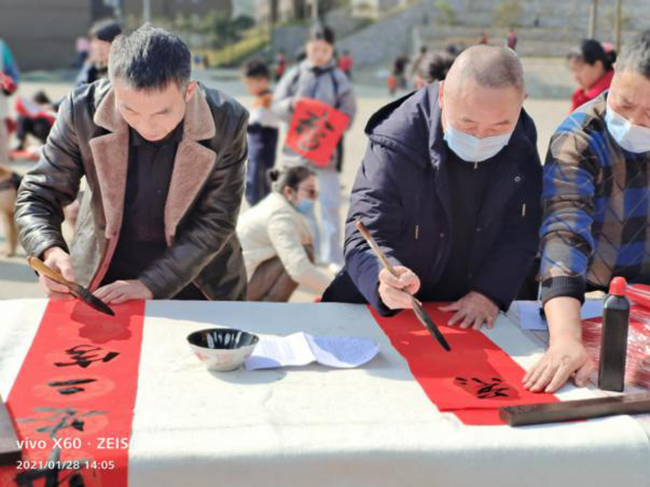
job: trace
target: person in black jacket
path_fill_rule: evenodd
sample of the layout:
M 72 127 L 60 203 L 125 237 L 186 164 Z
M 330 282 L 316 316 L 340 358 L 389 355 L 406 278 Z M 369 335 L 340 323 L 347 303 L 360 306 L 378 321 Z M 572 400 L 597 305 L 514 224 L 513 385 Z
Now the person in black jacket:
M 366 128 L 369 144 L 352 191 L 345 241 L 345 267 L 324 294 L 323 301 L 370 302 L 382 316 L 395 314 L 399 309 L 411 307 L 410 293 L 423 300 L 452 302 L 445 309 L 455 312 L 450 324 L 479 328 L 484 324 L 492 326 L 500 308 L 505 311 L 513 300 L 536 255 L 540 222 L 541 166 L 536 147 L 536 131 L 533 121 L 521 107 L 525 98 L 522 65 L 514 52 L 503 47 L 475 46 L 463 52 L 453 65 L 445 81 L 432 84 L 386 106 L 371 118 Z M 386 272 L 354 225 L 357 218 L 361 219 L 401 275 L 398 279 Z

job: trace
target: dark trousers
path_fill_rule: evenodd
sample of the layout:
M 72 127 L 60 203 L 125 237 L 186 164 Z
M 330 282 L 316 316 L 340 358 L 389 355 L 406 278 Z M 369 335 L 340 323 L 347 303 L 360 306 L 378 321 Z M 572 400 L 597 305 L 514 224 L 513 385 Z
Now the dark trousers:
M 45 144 L 48 136 L 52 127 L 50 121 L 44 118 L 32 118 L 21 116 L 19 116 L 16 135 L 22 147 L 23 146 L 28 135 L 31 135 L 35 137 L 43 144 Z
M 342 169 L 344 157 L 344 136 L 342 136 L 337 146 L 336 157 L 336 171 L 340 173 L 342 172 Z
M 248 159 L 245 194 L 246 200 L 250 206 L 254 206 L 271 192 L 270 182 L 267 175 L 268 171 L 274 167 L 275 161 L 278 138 L 278 130 L 274 128 L 264 127 L 257 125 L 249 126 L 248 133 Z

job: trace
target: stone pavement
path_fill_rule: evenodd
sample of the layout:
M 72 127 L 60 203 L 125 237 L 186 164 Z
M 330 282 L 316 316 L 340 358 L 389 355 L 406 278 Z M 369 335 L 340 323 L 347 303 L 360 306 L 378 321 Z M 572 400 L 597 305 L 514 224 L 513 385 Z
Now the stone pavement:
M 346 159 L 341 179 L 345 205 L 340 209 L 344 218 L 347 213 L 347 206 L 348 197 L 353 181 L 366 147 L 366 139 L 363 132 L 365 123 L 374 112 L 391 100 L 386 96 L 381 96 L 376 89 L 365 89 L 361 87 L 356 89 L 359 97 L 359 108 L 358 115 L 350 132 L 345 139 L 345 147 Z M 39 297 L 43 296 L 35 277 L 25 263 L 25 254 L 21 249 L 16 257 L 8 259 L 4 257 L 0 258 L 0 299 Z M 568 112 L 570 105 L 568 100 L 530 99 L 526 101 L 525 108 L 536 122 L 538 131 L 538 146 L 543 161 L 549 140 L 554 130 Z M 57 99 L 67 92 L 69 86 L 64 84 L 27 82 L 21 85 L 22 95 L 27 96 L 39 89 L 45 89 L 52 99 Z M 235 95 L 247 107 L 250 103 L 250 98 L 243 96 L 236 82 L 232 81 L 221 83 L 207 83 L 225 90 Z M 294 295 L 292 301 L 311 301 L 316 297 L 299 289 Z M 24 173 L 31 167 L 32 163 L 19 162 L 12 165 L 17 170 Z M 2 248 L 4 238 L 0 231 L 0 248 Z

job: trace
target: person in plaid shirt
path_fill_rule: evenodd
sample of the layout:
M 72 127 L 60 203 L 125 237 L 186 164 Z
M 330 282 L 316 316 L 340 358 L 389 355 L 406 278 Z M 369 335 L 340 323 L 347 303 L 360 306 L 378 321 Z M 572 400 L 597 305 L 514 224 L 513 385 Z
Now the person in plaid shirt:
M 613 276 L 625 276 L 629 281 L 650 283 L 650 107 L 650 30 L 638 35 L 624 47 L 617 62 L 610 90 L 580 108 L 563 122 L 552 137 L 544 171 L 543 196 L 544 216 L 540 235 L 542 252 L 541 262 L 542 298 L 549 327 L 550 341 L 546 353 L 524 378 L 524 386 L 533 391 L 554 392 L 573 375 L 577 386 L 584 385 L 593 367 L 582 342 L 580 311 L 585 291 L 606 290 Z

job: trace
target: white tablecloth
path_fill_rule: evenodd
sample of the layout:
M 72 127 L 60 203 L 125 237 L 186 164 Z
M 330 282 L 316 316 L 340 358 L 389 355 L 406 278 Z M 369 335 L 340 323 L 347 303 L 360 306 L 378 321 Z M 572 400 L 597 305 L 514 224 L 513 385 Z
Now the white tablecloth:
M 129 462 L 130 486 L 348 486 L 532 486 L 647 487 L 650 482 L 650 443 L 642 427 L 632 418 L 624 416 L 575 423 L 515 428 L 504 426 L 465 426 L 453 414 L 441 414 L 423 392 L 405 363 L 364 306 L 328 304 L 289 304 L 154 302 L 147 303 Z M 285 335 L 301 330 L 317 335 L 343 335 L 371 337 L 381 345 L 380 355 L 364 367 L 353 370 L 334 370 L 315 365 L 299 368 L 250 372 L 210 373 L 192 354 L 184 338 L 191 332 L 212 325 L 240 328 L 260 334 Z M 7 397 L 35 332 L 46 304 L 43 300 L 0 301 L 0 394 Z M 494 330 L 485 333 L 526 369 L 542 354 L 542 347 L 519 330 L 508 318 L 501 316 Z M 592 392 L 568 387 L 560 395 L 564 398 L 591 397 Z

